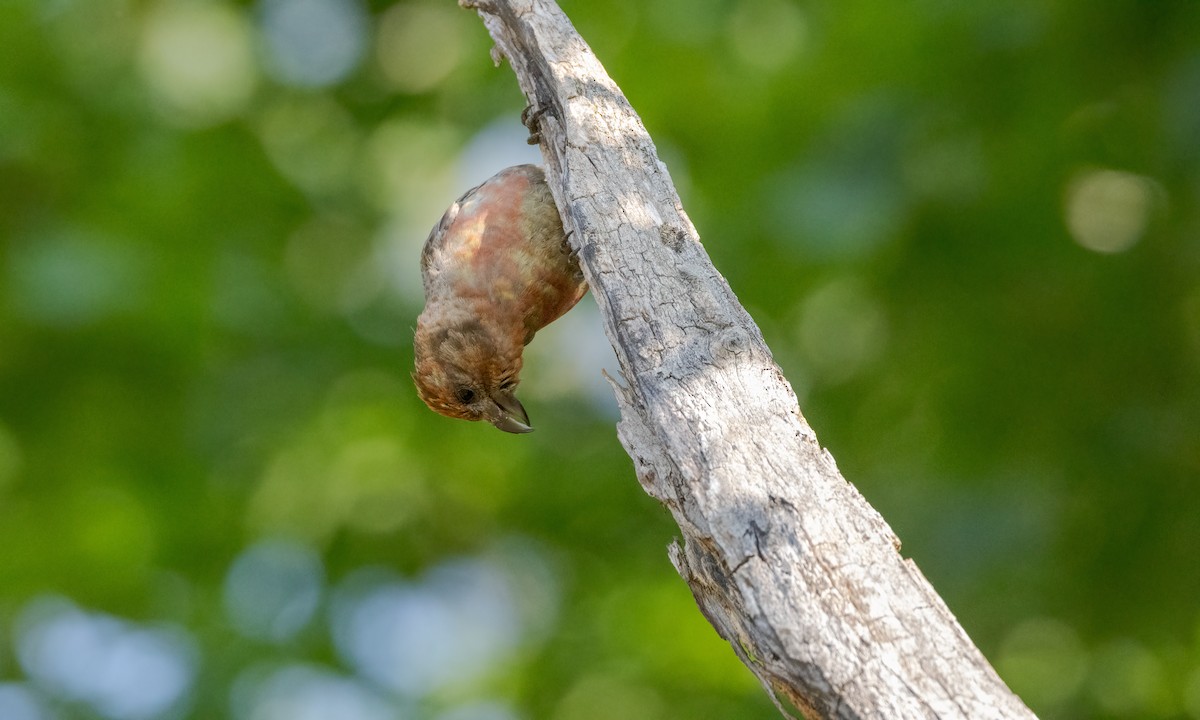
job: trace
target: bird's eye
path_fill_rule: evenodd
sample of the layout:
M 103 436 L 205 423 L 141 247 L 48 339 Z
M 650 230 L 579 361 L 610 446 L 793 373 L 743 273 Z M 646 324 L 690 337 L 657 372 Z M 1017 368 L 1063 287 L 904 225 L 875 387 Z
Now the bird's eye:
M 469 405 L 474 401 L 476 396 L 474 391 L 471 388 L 463 387 L 457 390 L 456 397 L 459 402 L 465 405 Z

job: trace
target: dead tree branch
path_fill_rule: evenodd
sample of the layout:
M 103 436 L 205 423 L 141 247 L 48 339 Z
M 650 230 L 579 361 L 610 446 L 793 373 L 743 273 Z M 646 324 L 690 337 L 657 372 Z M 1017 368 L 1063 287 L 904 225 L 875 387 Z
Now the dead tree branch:
M 779 693 L 812 718 L 1030 718 L 1034 716 L 1003 683 L 914 564 L 899 556 L 899 542 L 884 520 L 841 475 L 800 413 L 797 400 L 755 324 L 710 261 L 641 120 L 553 0 L 461 0 L 478 11 L 495 42 L 494 58 L 507 57 L 533 109 L 550 183 L 619 359 L 624 383 L 613 382 L 623 414 L 617 430 L 645 491 L 671 509 L 684 541 L 669 548 L 670 557 L 712 625 L 772 693 Z

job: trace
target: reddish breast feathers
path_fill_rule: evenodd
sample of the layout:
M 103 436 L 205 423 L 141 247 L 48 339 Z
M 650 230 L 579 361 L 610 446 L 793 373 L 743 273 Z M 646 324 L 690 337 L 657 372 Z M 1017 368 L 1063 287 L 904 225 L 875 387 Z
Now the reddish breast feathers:
M 423 400 L 438 413 L 471 420 L 486 419 L 501 428 L 515 432 L 528 431 L 527 418 L 512 393 L 518 381 L 523 346 L 543 327 L 573 307 L 587 290 L 577 261 L 568 244 L 556 206 L 541 170 L 531 164 L 508 168 L 467 193 L 450 207 L 428 238 L 421 257 L 426 302 L 414 340 L 416 363 L 414 379 Z

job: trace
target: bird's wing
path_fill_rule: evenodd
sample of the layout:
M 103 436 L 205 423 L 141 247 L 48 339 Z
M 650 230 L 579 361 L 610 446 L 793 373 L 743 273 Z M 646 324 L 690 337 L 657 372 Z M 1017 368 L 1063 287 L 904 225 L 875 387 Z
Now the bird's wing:
M 430 271 L 430 265 L 434 262 L 434 258 L 445 245 L 447 233 L 465 203 L 478 192 L 485 182 L 468 190 L 449 207 L 431 231 L 424 244 L 421 259 L 422 278 L 427 278 Z M 438 268 L 434 268 L 435 273 Z
M 427 276 L 430 271 L 430 266 L 436 253 L 444 246 L 447 231 L 459 213 L 462 197 L 449 207 L 431 231 L 424 244 L 421 257 L 421 269 L 423 277 Z

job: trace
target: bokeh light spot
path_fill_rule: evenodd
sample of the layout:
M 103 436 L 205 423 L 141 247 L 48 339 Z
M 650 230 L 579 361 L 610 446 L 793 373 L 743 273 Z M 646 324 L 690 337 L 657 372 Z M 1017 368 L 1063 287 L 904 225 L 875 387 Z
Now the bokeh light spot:
M 0 684 L 0 717 L 4 720 L 50 720 L 53 716 L 43 701 L 30 689 L 19 683 L 6 682 Z
M 395 119 L 380 124 L 367 141 L 363 177 L 368 195 L 381 210 L 395 212 L 408 217 L 428 219 L 429 227 L 433 227 L 448 201 L 438 210 L 445 189 L 452 186 L 452 162 L 462 140 L 450 127 L 415 122 L 405 119 Z
M 332 609 L 335 644 L 342 658 L 366 678 L 415 699 L 449 688 L 467 685 L 485 676 L 510 659 L 521 644 L 527 642 L 533 621 L 522 612 L 524 597 L 542 603 L 544 619 L 555 615 L 556 595 L 537 581 L 538 573 L 513 575 L 502 565 L 485 559 L 470 558 L 448 561 L 430 570 L 419 582 L 409 583 L 366 571 L 350 576 L 335 595 Z M 543 600 L 555 597 L 548 606 Z
M 126 243 L 78 229 L 67 228 L 32 235 L 25 241 L 11 245 L 7 288 L 17 312 L 28 320 L 41 324 L 68 327 L 85 325 L 132 307 L 140 300 L 144 289 L 142 278 L 145 267 L 142 257 Z
M 385 76 L 397 90 L 412 93 L 420 93 L 434 88 L 448 76 L 459 63 L 463 47 L 463 23 L 468 19 L 455 5 L 435 0 L 423 0 L 416 2 L 394 4 L 380 19 L 377 42 L 377 58 Z
M 844 381 L 865 368 L 881 354 L 886 344 L 887 324 L 883 309 L 860 282 L 850 277 L 833 281 L 817 289 L 804 301 L 798 330 L 801 344 L 816 376 L 822 380 L 833 383 Z
M 918 196 L 940 201 L 953 202 L 967 202 L 975 200 L 983 194 L 989 181 L 987 163 L 980 136 L 971 134 L 956 136 L 939 136 L 921 139 L 910 146 L 903 159 L 903 171 L 905 184 Z
M 1164 682 L 1164 670 L 1162 662 L 1149 650 L 1139 643 L 1129 638 L 1112 642 L 1099 650 L 1095 654 L 1089 685 L 1092 693 L 1107 715 L 1121 717 L 1145 716 L 1164 717 L 1173 714 Z
M 481 701 L 455 707 L 437 716 L 435 720 L 519 720 L 519 716 L 515 713 L 513 709 L 498 701 Z
M 341 504 L 348 508 L 347 525 L 363 531 L 381 533 L 395 531 L 412 519 L 418 507 L 421 490 L 413 492 L 397 482 L 411 460 L 404 449 L 391 437 L 377 436 L 346 443 L 334 458 L 329 470 L 329 481 L 332 488 L 345 490 L 346 498 Z
M 167 119 L 185 126 L 205 126 L 221 122 L 239 113 L 252 96 L 257 80 L 250 25 L 241 13 L 226 4 L 181 0 L 160 4 L 149 14 L 144 25 L 139 57 L 141 72 Z
M 530 377 L 537 377 L 537 382 L 522 386 L 522 393 L 529 398 L 547 401 L 565 398 L 581 398 L 587 401 L 596 413 L 615 420 L 619 417 L 619 410 L 611 386 L 602 374 L 606 370 L 612 375 L 616 375 L 619 364 L 611 345 L 603 332 L 603 322 L 594 298 L 589 293 L 567 314 L 538 333 L 539 342 L 529 345 L 524 356 L 524 366 Z
M 504 168 L 514 165 L 527 163 L 541 165 L 542 158 L 538 148 L 527 144 L 528 130 L 520 121 L 517 113 L 511 113 L 498 116 L 482 128 L 466 142 L 459 157 L 457 180 L 463 189 L 479 184 Z
M 656 720 L 666 715 L 666 708 L 661 697 L 651 688 L 612 675 L 590 675 L 584 677 L 571 687 L 560 702 L 553 716 L 554 720 L 610 720 L 615 717 L 630 720 Z
M 435 568 L 429 582 L 413 585 L 398 582 L 385 584 L 339 607 L 335 621 L 335 638 L 341 655 L 364 676 L 407 695 L 421 697 L 441 689 L 478 678 L 511 653 L 519 639 L 518 618 L 511 587 L 495 569 L 473 560 Z
M 1100 169 L 1083 172 L 1069 183 L 1066 193 L 1065 211 L 1067 227 L 1075 241 L 1084 248 L 1101 253 L 1118 253 L 1129 249 L 1142 237 L 1149 219 L 1155 192 L 1155 184 L 1147 178 L 1122 171 Z
M 261 24 L 267 51 L 267 70 L 279 81 L 292 86 L 308 88 L 323 87 L 340 82 L 356 68 L 365 50 L 368 26 L 366 12 L 358 0 L 264 0 L 260 7 Z
M 1085 678 L 1088 665 L 1088 656 L 1075 630 L 1061 621 L 1049 618 L 1037 618 L 1022 623 L 1013 629 L 1002 643 L 997 664 L 998 671 L 1015 692 L 1033 707 L 1050 708 L 1060 705 L 1078 691 Z
M 603 649 L 614 657 L 630 657 L 666 684 L 685 681 L 694 681 L 711 690 L 726 690 L 734 692 L 754 692 L 760 687 L 753 674 L 744 668 L 733 653 L 712 653 L 712 649 L 722 642 L 702 616 L 694 612 L 695 600 L 685 587 L 664 578 L 656 583 L 644 582 L 639 585 L 622 585 L 606 593 L 596 605 L 596 614 L 602 626 L 612 628 L 602 640 L 608 645 Z M 646 637 L 671 637 L 671 643 L 646 643 Z
M 212 279 L 211 309 L 214 320 L 222 327 L 251 335 L 268 335 L 284 321 L 284 301 L 279 290 L 278 268 L 240 247 L 224 247 L 216 258 Z
M 338 529 L 348 526 L 370 531 L 394 530 L 408 522 L 427 502 L 424 480 L 413 473 L 410 458 L 392 437 L 380 435 L 353 440 L 320 437 L 308 432 L 293 446 L 286 449 L 273 461 L 252 501 L 253 521 L 265 530 L 298 533 L 308 537 L 321 538 Z
M 348 188 L 352 183 L 361 140 L 357 126 L 343 107 L 326 95 L 317 94 L 282 99 L 269 105 L 258 119 L 257 127 L 264 147 L 272 162 L 286 178 L 303 191 L 319 197 L 333 194 Z
M 339 217 L 318 217 L 297 229 L 289 238 L 285 258 L 285 266 L 288 278 L 299 294 L 315 308 L 331 313 L 341 313 L 360 309 L 379 297 L 386 287 L 384 273 L 374 264 L 374 252 L 365 230 Z
M 84 611 L 62 598 L 46 597 L 33 600 L 18 617 L 17 654 L 22 667 L 29 676 L 51 692 L 67 699 L 86 703 L 99 713 L 118 720 L 141 720 L 155 717 L 180 703 L 189 691 L 196 676 L 196 651 L 192 639 L 183 630 L 172 627 L 146 628 L 112 616 Z
M 119 576 L 136 577 L 148 570 L 153 560 L 158 542 L 156 520 L 145 505 L 144 498 L 129 489 L 127 480 L 117 473 L 103 469 L 96 469 L 87 488 L 73 497 L 71 506 L 75 519 L 69 535 L 61 539 L 74 541 L 77 556 L 95 570 L 103 569 L 112 582 Z
M 798 5 L 787 0 L 741 0 L 734 9 L 727 26 L 731 45 L 737 56 L 748 65 L 764 70 L 778 70 L 796 58 L 806 45 L 809 30 L 806 19 Z
M 654 27 L 655 36 L 674 42 L 696 45 L 708 42 L 716 33 L 724 20 L 722 0 L 657 0 L 642 5 Z
M 819 161 L 813 164 L 797 167 L 767 178 L 763 183 L 762 196 L 766 202 L 767 219 L 772 232 L 794 245 L 807 260 L 856 259 L 869 256 L 878 250 L 898 228 L 905 215 L 905 199 L 894 184 L 887 180 L 879 167 L 865 173 L 850 162 Z
M 419 465 L 401 441 L 408 431 L 409 415 L 404 411 L 402 397 L 412 391 L 392 374 L 371 370 L 349 372 L 332 384 L 324 407 L 309 427 L 279 451 L 270 464 L 251 502 L 252 523 L 267 533 L 318 538 L 345 527 L 371 532 L 393 531 L 425 512 L 429 502 L 429 491 Z
M 320 601 L 324 575 L 320 560 L 312 550 L 305 545 L 281 540 L 267 540 L 256 544 L 245 551 L 235 560 L 225 580 L 224 595 L 225 608 L 234 626 L 243 634 L 249 637 L 279 642 L 292 638 L 309 623 Z
M 387 698 L 358 680 L 340 675 L 330 670 L 313 665 L 295 664 L 273 669 L 251 668 L 235 681 L 232 701 L 233 715 L 240 720 L 398 720 L 404 717 Z

